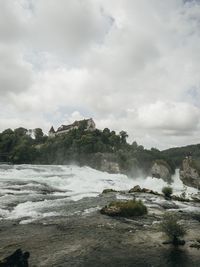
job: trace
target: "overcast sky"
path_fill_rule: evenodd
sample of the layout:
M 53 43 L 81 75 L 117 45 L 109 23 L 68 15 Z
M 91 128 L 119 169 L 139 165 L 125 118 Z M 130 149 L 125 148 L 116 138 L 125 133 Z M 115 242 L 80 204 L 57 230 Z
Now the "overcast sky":
M 102 129 L 106 127 L 117 131 L 124 130 L 128 131 L 130 143 L 134 140 L 148 148 L 152 147 L 165 148 L 196 143 L 200 143 L 200 2 L 196 0 L 92 0 L 0 0 L 0 131 L 21 126 L 28 128 L 40 127 L 47 133 L 52 124 L 56 128 L 62 124 L 67 124 L 77 119 L 93 117 L 98 128 Z

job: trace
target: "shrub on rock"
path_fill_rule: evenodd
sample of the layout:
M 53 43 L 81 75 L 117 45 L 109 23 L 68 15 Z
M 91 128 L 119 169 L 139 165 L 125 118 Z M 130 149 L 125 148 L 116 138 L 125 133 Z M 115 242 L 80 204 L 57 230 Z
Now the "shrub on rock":
M 163 220 L 160 225 L 162 231 L 167 235 L 170 240 L 170 244 L 171 243 L 175 245 L 184 245 L 185 243 L 185 241 L 184 240 L 180 240 L 180 237 L 182 237 L 186 234 L 186 230 L 183 226 L 178 223 L 178 219 L 177 215 L 168 213 L 167 213 L 163 216 Z
M 173 194 L 173 189 L 171 187 L 167 186 L 168 187 L 163 187 L 162 192 L 166 198 L 171 198 L 172 192 Z
M 145 214 L 147 214 L 147 207 L 139 200 L 130 200 L 126 201 L 115 201 L 110 203 L 109 205 L 102 208 L 100 212 L 103 214 L 105 214 L 111 216 L 119 216 L 126 217 L 141 216 Z

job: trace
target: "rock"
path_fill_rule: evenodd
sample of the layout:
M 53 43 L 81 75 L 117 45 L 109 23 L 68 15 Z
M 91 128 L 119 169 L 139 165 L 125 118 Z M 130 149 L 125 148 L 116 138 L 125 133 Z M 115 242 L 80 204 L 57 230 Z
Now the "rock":
M 182 167 L 179 174 L 180 174 L 180 178 L 184 184 L 190 187 L 198 188 L 199 190 L 200 186 L 200 171 L 196 162 L 190 157 L 185 158 L 182 163 Z
M 0 263 L 0 267 L 27 267 L 29 266 L 28 261 L 29 256 L 30 258 L 30 254 L 29 252 L 25 252 L 23 253 L 21 249 L 17 249 L 14 253 L 4 259 Z
M 115 206 L 108 207 L 107 206 L 103 207 L 100 211 L 102 215 L 103 214 L 111 216 L 119 216 L 120 212 L 120 208 Z
M 153 164 L 153 165 L 151 169 L 151 173 L 152 177 L 164 179 L 162 180 L 169 182 L 171 181 L 172 172 L 170 167 L 166 161 L 162 160 L 156 160 Z
M 200 248 L 200 243 L 194 242 L 196 243 L 192 243 L 190 246 L 190 247 L 195 248 L 199 250 Z
M 172 195 L 171 198 L 173 200 L 183 202 L 190 202 L 190 199 L 189 199 L 182 197 L 174 195 Z
M 101 171 L 105 171 L 111 173 L 120 173 L 120 171 L 119 164 L 116 162 L 109 161 L 106 159 L 104 159 L 101 164 Z
M 142 192 L 142 190 L 140 186 L 138 185 L 134 186 L 131 190 L 130 188 L 129 193 L 138 192 Z
M 159 203 L 158 203 L 162 208 L 167 209 L 177 209 L 180 207 L 173 202 L 171 201 L 163 201 Z
M 110 193 L 114 192 L 118 192 L 118 191 L 111 189 L 104 189 L 102 192 L 102 194 Z
M 159 193 L 154 191 L 150 189 L 144 188 L 142 188 L 138 185 L 135 186 L 128 191 L 128 193 L 132 193 L 136 192 L 143 193 L 147 193 L 157 195 L 161 195 Z

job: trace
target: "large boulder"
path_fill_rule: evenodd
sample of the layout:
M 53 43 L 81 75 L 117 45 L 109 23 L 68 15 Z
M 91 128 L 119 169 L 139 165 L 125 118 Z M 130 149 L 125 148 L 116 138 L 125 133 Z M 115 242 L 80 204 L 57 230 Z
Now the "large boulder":
M 162 180 L 169 182 L 171 181 L 172 172 L 170 167 L 166 161 L 162 160 L 155 160 L 153 164 L 151 169 L 151 173 L 152 177 L 164 179 Z
M 182 167 L 180 170 L 180 178 L 184 184 L 190 187 L 193 187 L 199 189 L 200 187 L 200 169 L 197 162 L 190 157 L 186 157 L 183 161 L 182 163 Z

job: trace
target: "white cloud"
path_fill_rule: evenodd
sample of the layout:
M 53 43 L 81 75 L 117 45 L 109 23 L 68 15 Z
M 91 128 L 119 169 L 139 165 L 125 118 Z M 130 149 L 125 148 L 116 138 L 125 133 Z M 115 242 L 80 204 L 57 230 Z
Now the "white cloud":
M 155 129 L 170 133 L 170 131 L 176 134 L 177 133 L 191 132 L 197 129 L 200 118 L 200 110 L 197 108 L 186 103 L 159 102 L 160 101 L 153 104 L 146 106 L 140 107 L 138 111 L 138 118 L 141 125 L 145 128 Z
M 11 92 L 17 92 L 27 90 L 27 89 L 32 83 L 32 68 L 31 64 L 30 64 L 24 60 L 21 51 L 14 46 L 12 45 L 1 45 L 0 43 L 0 95 L 4 94 L 5 95 Z
M 27 127 L 33 126 L 43 127 L 47 131 L 51 124 L 57 125 L 85 117 L 94 117 L 98 127 L 109 127 L 119 131 L 123 129 L 129 132 L 130 140 L 135 139 L 146 146 L 168 147 L 174 145 L 182 145 L 196 142 L 200 142 L 198 138 L 200 131 L 199 119 L 200 107 L 200 5 L 198 1 L 169 0 L 168 1 L 150 0 L 88 0 L 84 1 L 74 0 L 65 1 L 47 0 L 7 0 L 0 3 L 0 77 L 1 109 L 0 128 L 11 127 L 22 124 L 25 126 L 27 119 Z

